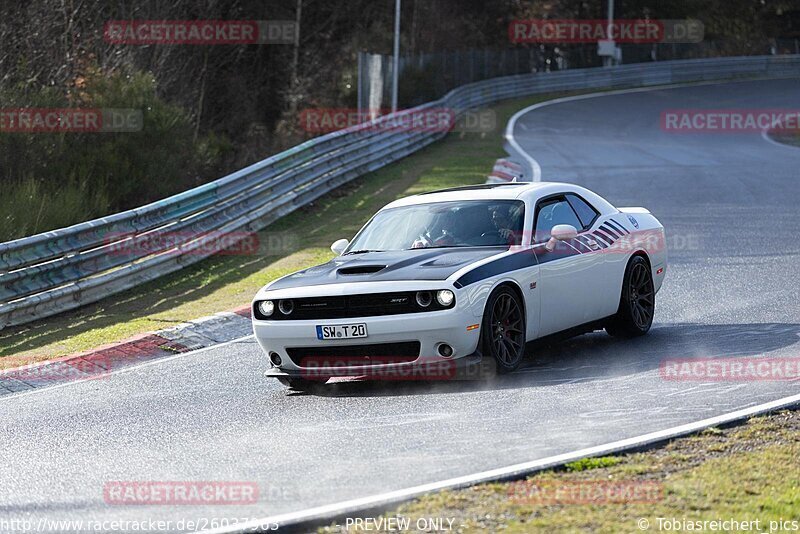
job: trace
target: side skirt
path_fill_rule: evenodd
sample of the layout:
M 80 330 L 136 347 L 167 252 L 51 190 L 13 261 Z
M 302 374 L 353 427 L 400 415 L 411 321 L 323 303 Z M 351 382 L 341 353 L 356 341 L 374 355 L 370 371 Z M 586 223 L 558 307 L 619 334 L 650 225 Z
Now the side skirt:
M 572 338 L 584 334 L 604 329 L 605 325 L 613 316 L 609 316 L 601 319 L 585 323 L 584 324 L 538 338 L 527 343 L 525 348 L 535 348 L 545 346 Z

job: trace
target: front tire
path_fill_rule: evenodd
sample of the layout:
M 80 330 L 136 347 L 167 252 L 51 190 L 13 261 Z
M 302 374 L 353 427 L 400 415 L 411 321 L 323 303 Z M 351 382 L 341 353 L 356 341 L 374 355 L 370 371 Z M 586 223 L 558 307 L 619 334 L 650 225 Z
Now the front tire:
M 515 292 L 506 286 L 502 286 L 490 295 L 484 313 L 482 328 L 481 343 L 482 352 L 484 356 L 492 357 L 495 361 L 497 374 L 505 374 L 515 371 L 520 365 L 525 355 L 525 318 L 521 301 Z
M 655 308 L 655 293 L 651 269 L 649 264 L 642 256 L 633 256 L 626 267 L 618 311 L 604 327 L 610 336 L 630 338 L 641 336 L 647 333 L 651 327 Z

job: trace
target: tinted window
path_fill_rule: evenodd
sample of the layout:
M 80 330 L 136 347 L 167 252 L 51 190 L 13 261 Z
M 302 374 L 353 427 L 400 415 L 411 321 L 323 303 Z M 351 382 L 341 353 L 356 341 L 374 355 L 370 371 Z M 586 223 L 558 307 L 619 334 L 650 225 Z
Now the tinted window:
M 348 250 L 398 250 L 423 248 L 486 246 L 507 246 L 520 244 L 524 218 L 524 202 L 516 200 L 468 200 L 418 204 L 383 210 L 377 213 L 355 238 Z
M 581 198 L 572 194 L 568 194 L 567 199 L 576 213 L 582 224 L 581 225 L 584 229 L 590 227 L 592 223 L 598 214 L 596 210 Z
M 568 202 L 562 197 L 550 200 L 540 203 L 536 219 L 535 234 L 535 242 L 541 242 L 549 240 L 551 229 L 555 226 L 561 224 L 569 224 L 580 230 L 583 226 Z

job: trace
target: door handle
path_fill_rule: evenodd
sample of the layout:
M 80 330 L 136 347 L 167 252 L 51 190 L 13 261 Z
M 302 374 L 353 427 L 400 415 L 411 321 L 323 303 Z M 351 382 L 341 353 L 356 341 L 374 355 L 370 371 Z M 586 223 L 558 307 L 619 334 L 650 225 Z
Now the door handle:
M 596 250 L 600 248 L 599 243 L 598 245 L 597 241 L 591 239 L 587 239 L 587 244 L 591 249 Z

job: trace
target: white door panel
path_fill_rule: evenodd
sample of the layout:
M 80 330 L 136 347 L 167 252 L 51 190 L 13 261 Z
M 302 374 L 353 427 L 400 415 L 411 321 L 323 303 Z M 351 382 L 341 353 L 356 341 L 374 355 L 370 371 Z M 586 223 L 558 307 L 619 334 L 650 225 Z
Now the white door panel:
M 602 296 L 596 287 L 597 266 L 600 259 L 596 253 L 581 254 L 571 247 L 574 252 L 570 255 L 565 255 L 563 248 L 559 256 L 559 250 L 548 252 L 543 245 L 536 248 L 539 265 L 539 289 L 541 302 L 540 321 L 540 335 L 546 335 L 601 318 L 602 310 Z
M 540 325 L 541 295 L 538 289 L 540 276 L 540 271 L 539 267 L 535 262 L 534 255 L 531 253 L 531 259 L 534 260 L 534 265 L 515 272 L 513 277 L 521 289 L 524 299 L 524 304 L 526 312 L 526 339 L 530 341 L 540 336 Z

